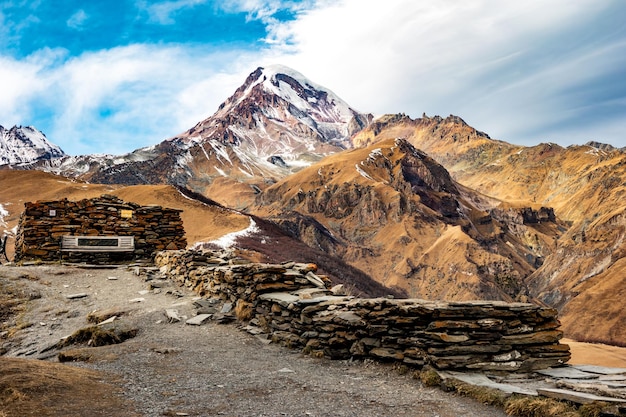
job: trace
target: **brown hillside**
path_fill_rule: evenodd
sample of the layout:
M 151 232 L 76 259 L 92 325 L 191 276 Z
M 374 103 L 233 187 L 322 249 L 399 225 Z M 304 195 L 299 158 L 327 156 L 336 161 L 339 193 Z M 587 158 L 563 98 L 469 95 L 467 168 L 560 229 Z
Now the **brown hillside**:
M 0 184 L 7 184 L 0 203 L 9 214 L 0 220 L 0 233 L 7 232 L 17 226 L 24 202 L 40 200 L 53 200 L 65 198 L 72 200 L 97 197 L 105 193 L 114 195 L 126 201 L 144 205 L 158 205 L 182 210 L 181 215 L 189 246 L 202 242 L 209 242 L 230 233 L 247 229 L 250 224 L 250 217 L 222 207 L 199 195 L 199 201 L 185 196 L 174 187 L 166 185 L 140 185 L 130 186 L 89 184 L 73 181 L 57 176 L 37 171 L 22 171 L 0 170 Z M 336 284 L 343 284 L 356 294 L 374 297 L 387 295 L 404 296 L 403 292 L 387 288 L 372 280 L 367 274 L 324 252 L 309 247 L 269 222 L 257 218 L 256 222 L 260 227 L 260 231 L 255 235 L 249 235 L 238 239 L 237 247 L 246 249 L 240 252 L 242 256 L 270 262 L 280 262 L 294 260 L 317 263 L 321 273 L 326 274 Z M 10 238 L 8 248 L 9 259 L 13 257 L 13 242 Z M 225 188 L 230 196 L 236 195 L 240 190 Z
M 412 297 L 455 300 L 482 299 L 512 300 L 525 295 L 523 280 L 535 270 L 535 262 L 545 254 L 558 231 L 556 221 L 546 221 L 542 228 L 526 225 L 520 209 L 497 207 L 497 201 L 482 196 L 456 184 L 442 166 L 403 140 L 382 140 L 368 147 L 333 155 L 315 165 L 301 171 L 270 187 L 259 196 L 255 210 L 260 214 L 269 216 L 313 247 L 321 247 L 365 271 L 385 286 L 402 288 Z M 305 217 L 315 221 L 305 223 Z
M 626 333 L 623 326 L 616 326 L 614 322 L 626 322 L 626 309 L 608 307 L 601 312 L 602 299 L 610 299 L 614 295 L 607 292 L 625 288 L 623 274 L 617 273 L 620 261 L 626 254 L 624 239 L 626 205 L 623 200 L 626 193 L 626 154 L 622 151 L 586 145 L 564 148 L 555 144 L 542 144 L 529 148 L 511 145 L 492 139 L 453 116 L 444 119 L 437 117 L 412 120 L 404 115 L 383 117 L 353 138 L 354 144 L 371 143 L 391 137 L 404 137 L 416 147 L 423 150 L 447 168 L 455 180 L 472 189 L 516 206 L 552 207 L 557 217 L 565 222 L 557 239 L 542 260 L 543 265 L 525 281 L 530 294 L 549 304 L 561 309 L 564 323 L 572 323 L 567 329 L 574 332 L 573 322 L 577 324 L 576 336 L 581 340 L 602 340 L 616 344 L 626 344 Z M 590 320 L 579 321 L 578 317 L 596 317 L 595 324 Z

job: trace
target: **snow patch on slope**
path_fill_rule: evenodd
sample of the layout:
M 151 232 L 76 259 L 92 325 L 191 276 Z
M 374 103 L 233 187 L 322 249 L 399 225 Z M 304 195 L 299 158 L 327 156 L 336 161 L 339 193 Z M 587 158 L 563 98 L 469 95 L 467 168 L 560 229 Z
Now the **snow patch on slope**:
M 373 180 L 373 178 L 362 169 L 359 165 L 360 164 L 355 164 L 356 171 L 362 176 L 367 179 L 369 180 Z
M 230 233 L 223 236 L 218 239 L 207 242 L 199 242 L 192 246 L 192 250 L 203 248 L 202 247 L 207 244 L 212 244 L 224 249 L 234 246 L 238 238 L 250 236 L 257 233 L 261 233 L 261 229 L 257 225 L 251 217 L 249 226 L 245 229 L 240 231 Z
M 0 226 L 6 226 L 7 224 L 4 220 L 5 217 L 9 215 L 9 213 L 4 207 L 1 203 L 0 205 Z

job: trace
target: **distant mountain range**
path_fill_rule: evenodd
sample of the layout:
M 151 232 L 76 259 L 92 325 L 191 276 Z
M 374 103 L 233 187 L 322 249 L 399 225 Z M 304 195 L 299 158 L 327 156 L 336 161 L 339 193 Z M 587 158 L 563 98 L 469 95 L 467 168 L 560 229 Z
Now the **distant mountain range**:
M 41 170 L 92 183 L 113 184 L 172 184 L 184 187 L 226 205 L 271 220 L 292 237 L 360 269 L 380 283 L 412 297 L 463 300 L 473 299 L 530 300 L 559 308 L 568 337 L 626 345 L 626 311 L 622 308 L 626 287 L 626 205 L 626 151 L 596 142 L 564 148 L 551 143 L 526 148 L 494 139 L 466 124 L 459 116 L 411 118 L 403 114 L 378 117 L 356 111 L 329 90 L 314 83 L 290 68 L 274 66 L 255 70 L 215 114 L 177 136 L 125 155 L 67 156 L 33 127 L 1 129 L 0 169 Z

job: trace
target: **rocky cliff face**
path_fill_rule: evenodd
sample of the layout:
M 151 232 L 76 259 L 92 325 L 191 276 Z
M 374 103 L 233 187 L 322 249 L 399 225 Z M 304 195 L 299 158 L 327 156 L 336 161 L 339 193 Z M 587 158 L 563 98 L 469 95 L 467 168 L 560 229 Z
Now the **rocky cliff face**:
M 323 248 L 365 271 L 384 285 L 399 287 L 413 297 L 458 300 L 482 298 L 503 300 L 526 299 L 524 279 L 532 273 L 554 235 L 558 232 L 556 220 L 540 231 L 533 222 L 540 212 L 520 208 L 510 208 L 508 212 L 517 212 L 517 223 L 508 218 L 503 210 L 497 210 L 494 203 L 455 183 L 444 168 L 404 139 L 381 141 L 369 147 L 335 155 L 270 187 L 259 195 L 255 210 L 290 228 L 311 246 Z M 313 218 L 315 222 L 304 223 L 303 218 Z

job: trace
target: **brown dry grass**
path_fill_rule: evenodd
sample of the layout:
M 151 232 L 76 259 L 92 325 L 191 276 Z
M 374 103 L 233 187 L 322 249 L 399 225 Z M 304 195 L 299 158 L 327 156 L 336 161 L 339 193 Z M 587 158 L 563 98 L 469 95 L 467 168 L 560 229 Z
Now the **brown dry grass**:
M 454 391 L 463 396 L 475 399 L 481 403 L 501 408 L 511 417 L 599 417 L 603 415 L 614 415 L 605 413 L 610 409 L 610 404 L 602 402 L 594 402 L 578 406 L 566 401 L 543 397 L 525 396 L 516 394 L 511 396 L 495 389 L 471 385 L 454 379 L 449 379 L 442 382 L 437 373 L 432 370 L 426 370 L 415 374 L 426 386 L 434 386 L 441 385 L 446 391 Z
M 573 365 L 580 364 L 612 367 L 621 368 L 626 368 L 626 348 L 613 346 L 604 344 L 588 343 L 575 341 L 570 339 L 563 339 L 562 342 L 570 346 L 572 356 L 569 363 Z
M 123 409 L 126 416 L 138 416 L 129 404 L 123 401 L 112 381 L 106 381 L 106 376 L 93 371 L 60 364 L 34 360 L 0 357 L 0 416 L 60 416 L 79 415 L 102 416 L 118 415 L 119 411 Z
M 581 417 L 575 408 L 563 402 L 548 398 L 520 397 L 509 399 L 505 407 L 505 411 L 509 416 L 516 417 Z
M 626 347 L 626 312 L 623 307 L 623 301 L 626 297 L 626 276 L 624 272 L 626 268 L 626 258 L 621 258 L 603 272 L 587 280 L 575 288 L 577 294 L 561 312 L 561 320 L 566 336 L 583 342 L 602 343 Z M 626 364 L 626 356 L 624 360 Z

